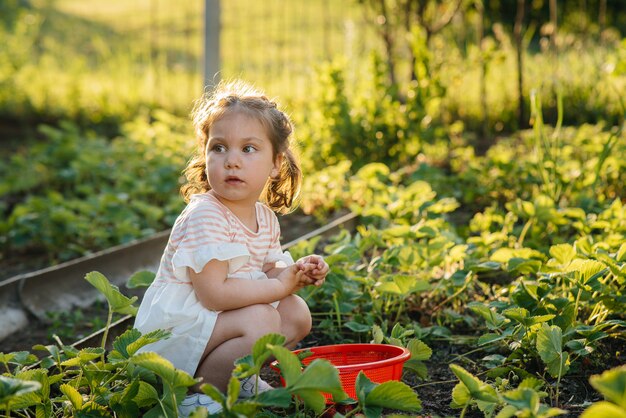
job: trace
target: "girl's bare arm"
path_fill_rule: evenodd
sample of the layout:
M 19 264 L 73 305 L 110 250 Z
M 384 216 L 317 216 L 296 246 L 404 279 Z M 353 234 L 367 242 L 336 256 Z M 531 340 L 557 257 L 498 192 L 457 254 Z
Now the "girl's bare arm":
M 275 278 L 264 280 L 227 279 L 228 265 L 227 261 L 211 260 L 205 266 L 201 272 L 196 273 L 189 267 L 188 271 L 197 297 L 204 307 L 218 311 L 231 310 L 259 303 L 271 303 L 282 299 L 296 291 L 301 287 L 300 281 L 303 274 L 296 265 L 286 268 Z

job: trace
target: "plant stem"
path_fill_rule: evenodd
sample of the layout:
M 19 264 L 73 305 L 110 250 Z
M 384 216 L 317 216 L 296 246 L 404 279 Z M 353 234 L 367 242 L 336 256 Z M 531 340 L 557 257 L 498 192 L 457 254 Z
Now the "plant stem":
M 529 229 L 534 221 L 534 217 L 531 217 L 526 223 L 524 226 L 522 231 L 518 239 L 517 246 L 521 247 L 524 241 L 526 235 Z
M 469 402 L 466 402 L 466 403 L 462 410 L 459 418 L 464 418 L 466 411 L 469 405 Z
M 103 352 L 101 356 L 101 360 L 104 365 L 105 361 L 105 351 L 106 351 L 105 347 L 108 335 L 109 330 L 112 320 L 113 312 L 111 308 L 110 304 L 109 304 L 107 321 L 103 335 L 101 345 Z
M 341 331 L 342 325 L 340 308 L 339 307 L 339 303 L 336 294 L 333 294 L 333 299 L 335 307 L 337 323 L 339 331 Z

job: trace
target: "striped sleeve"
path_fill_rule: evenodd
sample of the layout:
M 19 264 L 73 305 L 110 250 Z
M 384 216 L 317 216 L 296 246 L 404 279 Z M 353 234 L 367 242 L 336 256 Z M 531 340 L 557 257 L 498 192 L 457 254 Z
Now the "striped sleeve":
M 271 240 L 268 254 L 264 260 L 264 264 L 274 264 L 278 267 L 285 267 L 294 264 L 293 259 L 289 251 L 282 251 L 280 241 L 280 236 L 281 234 L 279 222 L 275 213 L 268 209 Z
M 172 266 L 176 277 L 181 280 L 189 280 L 187 271 L 187 267 L 191 268 L 198 274 L 208 262 L 214 259 L 229 262 L 229 273 L 234 272 L 246 263 L 251 255 L 245 245 L 232 242 L 229 225 L 221 210 L 212 204 L 199 204 L 189 208 L 185 217 L 173 233 L 172 241 L 177 243 L 175 252 L 172 258 Z

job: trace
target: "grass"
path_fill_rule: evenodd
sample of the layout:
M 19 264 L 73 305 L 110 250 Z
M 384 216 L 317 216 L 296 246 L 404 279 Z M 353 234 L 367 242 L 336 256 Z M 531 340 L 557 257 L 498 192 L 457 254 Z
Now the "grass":
M 0 52 L 0 117 L 5 120 L 40 121 L 68 118 L 97 124 L 116 123 L 130 119 L 141 107 L 162 108 L 180 115 L 187 115 L 194 99 L 203 91 L 202 59 L 203 45 L 203 2 L 181 2 L 149 0 L 98 2 L 94 0 L 31 0 L 30 5 L 5 31 L 6 45 Z M 346 63 L 349 83 L 361 77 L 367 65 L 368 51 L 382 48 L 372 26 L 365 22 L 361 6 L 355 1 L 301 0 L 256 2 L 249 0 L 221 1 L 221 49 L 223 78 L 241 77 L 260 86 L 287 105 L 289 110 L 300 110 L 302 102 L 311 101 L 315 88 L 313 74 L 321 63 L 340 56 Z M 564 44 L 558 62 L 558 84 L 564 87 L 565 106 L 578 110 L 569 114 L 598 120 L 608 116 L 613 121 L 622 113 L 615 97 L 626 85 L 623 75 L 608 83 L 604 69 L 617 55 L 614 41 L 606 46 Z M 482 116 L 479 104 L 477 50 L 470 45 L 462 45 L 448 32 L 441 38 L 435 38 L 431 48 L 435 70 L 448 88 L 441 103 L 450 111 L 450 120 L 467 120 L 470 129 L 476 129 Z M 487 89 L 488 116 L 494 132 L 515 126 L 516 94 L 514 52 L 506 35 L 496 40 L 494 58 L 489 61 Z M 555 86 L 554 61 L 547 55 L 535 52 L 526 59 L 526 89 Z M 359 89 L 354 81 L 349 88 Z M 549 94 L 545 100 L 554 100 Z

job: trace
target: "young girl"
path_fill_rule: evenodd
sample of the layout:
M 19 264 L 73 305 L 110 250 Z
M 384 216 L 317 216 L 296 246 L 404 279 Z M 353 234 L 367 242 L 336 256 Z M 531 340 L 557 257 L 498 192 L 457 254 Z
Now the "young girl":
M 293 348 L 311 330 L 311 315 L 305 302 L 293 293 L 307 285 L 322 285 L 329 269 L 321 256 L 311 254 L 294 263 L 288 252 L 283 253 L 279 244 L 280 228 L 274 211 L 283 212 L 291 207 L 299 191 L 301 176 L 300 168 L 290 148 L 292 125 L 287 115 L 278 109 L 276 103 L 242 82 L 220 83 L 212 95 L 203 97 L 196 105 L 193 115 L 199 143 L 197 153 L 184 171 L 188 181 L 180 190 L 188 204 L 175 222 L 155 280 L 145 294 L 134 325 L 143 333 L 159 329 L 170 331 L 172 337 L 147 346 L 144 351 L 154 351 L 171 361 L 175 366 L 225 391 L 236 359 L 249 354 L 255 341 L 266 333 L 280 333 L 286 336 L 288 347 Z M 222 407 L 203 394 L 195 393 L 185 399 L 179 410 L 184 417 L 199 405 L 214 413 Z M 248 397 L 271 388 L 267 383 L 254 376 L 241 382 L 240 397 Z

